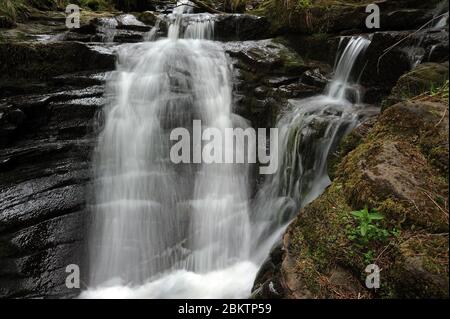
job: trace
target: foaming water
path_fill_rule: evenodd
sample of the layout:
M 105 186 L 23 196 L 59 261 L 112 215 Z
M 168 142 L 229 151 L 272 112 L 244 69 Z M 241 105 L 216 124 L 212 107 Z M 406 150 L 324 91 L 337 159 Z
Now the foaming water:
M 245 165 L 213 164 L 172 164 L 169 155 L 172 144 L 169 137 L 171 130 L 180 126 L 192 130 L 193 120 L 199 119 L 205 127 L 214 127 L 221 131 L 236 125 L 237 116 L 231 114 L 231 86 L 229 64 L 221 45 L 209 40 L 213 33 L 213 21 L 210 15 L 183 15 L 175 14 L 170 17 L 168 38 L 136 45 L 123 46 L 118 52 L 119 62 L 115 75 L 108 83 L 107 94 L 111 100 L 105 111 L 105 123 L 95 151 L 94 166 L 94 201 L 91 207 L 93 217 L 91 233 L 90 276 L 90 289 L 82 296 L 91 297 L 113 297 L 117 295 L 159 297 L 195 296 L 200 297 L 241 297 L 248 293 L 257 266 L 242 262 L 249 259 L 250 238 L 248 175 L 249 167 Z M 194 141 L 192 147 L 194 152 L 202 147 Z M 118 280 L 120 285 L 110 286 L 111 280 Z
M 200 299 L 215 299 L 224 298 L 228 299 L 247 298 L 250 294 L 251 287 L 258 268 L 254 263 L 248 262 L 241 262 L 235 264 L 230 267 L 202 274 L 184 270 L 178 270 L 170 273 L 157 279 L 138 286 L 132 286 L 120 281 L 116 282 L 112 281 L 99 288 L 91 289 L 84 292 L 80 295 L 80 298 L 92 298 L 99 299 L 103 298 L 114 299 L 127 299 L 164 298 L 185 299 L 189 298 Z

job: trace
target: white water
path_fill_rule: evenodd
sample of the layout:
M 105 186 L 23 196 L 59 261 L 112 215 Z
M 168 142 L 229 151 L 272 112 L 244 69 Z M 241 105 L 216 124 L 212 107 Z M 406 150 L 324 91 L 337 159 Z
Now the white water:
M 94 164 L 95 172 L 95 200 L 92 206 L 93 215 L 90 262 L 90 285 L 95 290 L 89 290 L 81 296 L 111 297 L 118 293 L 132 293 L 136 287 L 137 296 L 153 297 L 196 296 L 219 296 L 242 297 L 248 294 L 257 266 L 244 261 L 249 259 L 250 228 L 249 215 L 248 166 L 221 164 L 200 165 L 173 164 L 169 157 L 171 144 L 169 138 L 170 130 L 179 126 L 191 128 L 193 119 L 200 119 L 203 125 L 221 130 L 238 125 L 239 118 L 231 113 L 231 88 L 229 64 L 220 44 L 205 39 L 212 37 L 213 21 L 209 15 L 193 15 L 189 21 L 176 13 L 171 18 L 167 39 L 124 47 L 119 53 L 119 64 L 114 78 L 109 82 L 107 94 L 111 95 L 111 103 L 105 111 L 105 125 L 98 142 Z M 111 283 L 119 283 L 119 287 L 111 288 Z M 161 285 L 171 287 L 175 289 L 160 289 Z M 201 147 L 194 143 L 193 151 Z
M 99 139 L 95 154 L 95 199 L 92 205 L 93 218 L 91 233 L 89 289 L 80 294 L 82 298 L 244 298 L 249 296 L 256 273 L 268 251 L 281 234 L 286 224 L 299 208 L 320 194 L 329 183 L 326 171 L 326 158 L 334 142 L 358 123 L 363 106 L 350 103 L 346 98 L 353 63 L 370 41 L 359 38 L 352 39 L 342 55 L 328 95 L 290 102 L 292 109 L 279 119 L 281 151 L 279 172 L 266 181 L 258 193 L 250 216 L 249 166 L 245 165 L 214 164 L 204 165 L 173 165 L 169 158 L 169 134 L 171 129 L 180 126 L 191 128 L 193 119 L 201 119 L 203 124 L 223 130 L 228 127 L 245 126 L 245 121 L 232 113 L 229 63 L 220 45 L 208 39 L 213 35 L 213 18 L 208 15 L 187 15 L 173 14 L 167 39 L 125 47 L 119 52 L 119 63 L 114 78 L 110 80 L 106 94 L 111 100 L 105 112 L 105 125 Z M 323 124 L 323 131 L 312 134 L 314 123 Z

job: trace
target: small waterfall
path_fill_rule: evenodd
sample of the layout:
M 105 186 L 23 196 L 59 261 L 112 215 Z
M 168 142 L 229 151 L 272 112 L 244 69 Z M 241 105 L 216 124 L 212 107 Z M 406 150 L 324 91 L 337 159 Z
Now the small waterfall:
M 352 37 L 339 58 L 335 71 L 335 75 L 326 92 L 329 97 L 336 100 L 341 101 L 345 100 L 349 98 L 349 93 L 356 95 L 356 102 L 359 103 L 361 102 L 360 90 L 357 86 L 356 89 L 349 79 L 352 74 L 353 67 L 358 60 L 359 57 L 370 44 L 370 40 L 363 37 Z
M 98 20 L 97 31 L 101 36 L 101 41 L 106 43 L 113 42 L 115 36 L 117 32 L 118 21 L 114 18 L 101 18 Z
M 279 161 L 280 165 L 277 173 L 268 178 L 257 193 L 254 203 L 252 219 L 253 231 L 253 250 L 257 253 L 253 256 L 259 264 L 266 257 L 267 252 L 283 231 L 288 222 L 297 214 L 299 209 L 318 197 L 330 183 L 327 171 L 327 157 L 342 138 L 368 116 L 373 115 L 377 110 L 361 103 L 361 93 L 358 85 L 351 81 L 356 63 L 370 44 L 370 40 L 363 37 L 351 37 L 336 64 L 334 77 L 326 89 L 325 94 L 305 99 L 289 101 L 289 109 L 278 118 L 277 125 L 279 132 Z
M 244 125 L 243 120 L 231 113 L 232 90 L 229 62 L 221 45 L 210 40 L 213 34 L 214 22 L 210 14 L 184 15 L 176 13 L 169 17 L 169 31 L 166 39 L 121 47 L 118 66 L 114 76 L 109 82 L 106 95 L 111 99 L 105 111 L 105 123 L 95 151 L 94 168 L 95 177 L 94 198 L 91 208 L 93 216 L 90 247 L 90 285 L 93 289 L 86 291 L 83 296 L 112 297 L 116 291 L 145 285 L 145 296 L 174 297 L 205 297 L 214 296 L 214 289 L 220 296 L 245 297 L 249 292 L 257 266 L 248 262 L 250 245 L 249 196 L 249 165 L 211 164 L 173 164 L 169 157 L 171 145 L 169 135 L 173 128 L 184 127 L 193 134 L 193 120 L 200 120 L 203 127 L 213 127 L 222 132 L 227 128 Z M 192 147 L 194 151 L 202 146 L 194 140 Z M 206 278 L 213 281 L 205 283 Z

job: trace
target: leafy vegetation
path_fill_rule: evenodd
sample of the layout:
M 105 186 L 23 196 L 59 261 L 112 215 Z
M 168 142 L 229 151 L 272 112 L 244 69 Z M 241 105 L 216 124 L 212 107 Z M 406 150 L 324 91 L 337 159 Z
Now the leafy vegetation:
M 366 263 L 371 263 L 373 260 L 375 252 L 369 248 L 371 242 L 384 242 L 392 235 L 398 238 L 399 232 L 395 229 L 390 231 L 380 226 L 380 222 L 385 217 L 373 209 L 369 211 L 367 207 L 357 211 L 352 211 L 350 214 L 358 223 L 356 227 L 347 226 L 347 233 L 348 239 L 355 242 L 361 249 L 367 249 L 363 256 Z
M 367 245 L 370 241 L 374 240 L 383 241 L 389 236 L 389 231 L 380 227 L 379 221 L 385 218 L 375 210 L 368 211 L 367 207 L 363 209 L 358 211 L 352 211 L 351 214 L 357 221 L 359 224 L 354 228 L 348 228 L 348 236 L 350 240 L 355 240 L 359 242 L 363 245 Z
M 440 97 L 448 100 L 449 94 L 449 80 L 446 80 L 446 81 L 442 86 L 438 87 L 432 84 L 430 91 L 430 95 L 436 97 Z

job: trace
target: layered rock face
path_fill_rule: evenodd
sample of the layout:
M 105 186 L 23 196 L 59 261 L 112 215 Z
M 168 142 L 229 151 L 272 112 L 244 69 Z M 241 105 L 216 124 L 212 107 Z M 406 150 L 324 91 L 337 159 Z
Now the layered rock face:
M 86 189 L 90 176 L 90 158 L 96 135 L 94 123 L 95 116 L 104 104 L 103 87 L 106 71 L 114 68 L 115 60 L 114 56 L 83 44 L 72 42 L 34 43 L 0 43 L 1 69 L 0 85 L 1 89 L 0 104 L 0 212 L 0 296 L 5 297 L 64 297 L 77 295 L 77 291 L 65 287 L 66 266 L 70 264 L 82 265 L 84 222 L 86 215 Z

